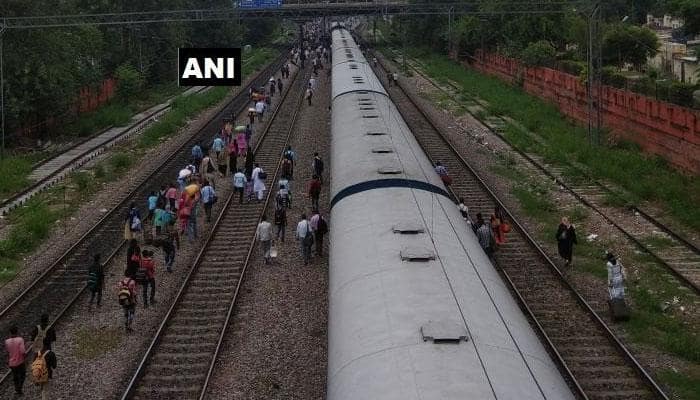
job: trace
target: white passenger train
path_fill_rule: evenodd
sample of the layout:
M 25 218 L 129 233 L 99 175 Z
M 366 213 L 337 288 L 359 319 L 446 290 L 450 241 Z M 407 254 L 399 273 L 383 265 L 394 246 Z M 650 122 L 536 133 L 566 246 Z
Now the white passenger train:
M 572 393 L 493 266 L 449 197 L 431 164 L 346 29 L 335 25 L 332 34 L 332 152 L 329 313 L 328 400 L 497 399 L 574 399 Z

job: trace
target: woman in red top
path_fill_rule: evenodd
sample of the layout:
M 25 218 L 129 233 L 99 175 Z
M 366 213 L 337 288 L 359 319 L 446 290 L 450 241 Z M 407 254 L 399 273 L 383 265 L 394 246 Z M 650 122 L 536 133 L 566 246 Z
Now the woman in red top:
M 8 365 L 12 372 L 15 391 L 18 396 L 21 396 L 26 373 L 25 360 L 25 354 L 26 352 L 24 340 L 18 333 L 18 329 L 15 325 L 10 328 L 10 337 L 5 340 L 5 346 L 8 357 Z
M 146 280 L 143 284 L 143 294 L 144 308 L 148 307 L 149 300 L 148 293 L 148 288 L 150 285 L 151 291 L 150 296 L 150 300 L 151 304 L 155 304 L 154 296 L 155 294 L 155 263 L 152 257 L 153 253 L 149 250 L 143 250 L 143 256 L 141 262 L 141 268 L 145 269 L 146 275 Z

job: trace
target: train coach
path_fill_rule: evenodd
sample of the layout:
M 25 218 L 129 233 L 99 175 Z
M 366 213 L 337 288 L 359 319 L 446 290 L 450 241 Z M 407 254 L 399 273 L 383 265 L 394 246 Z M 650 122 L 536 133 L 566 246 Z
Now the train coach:
M 331 213 L 329 291 L 329 334 L 327 396 L 328 400 L 495 399 L 574 399 L 571 391 L 473 234 L 467 227 L 427 158 L 347 30 L 336 25 L 332 32 L 332 69 Z

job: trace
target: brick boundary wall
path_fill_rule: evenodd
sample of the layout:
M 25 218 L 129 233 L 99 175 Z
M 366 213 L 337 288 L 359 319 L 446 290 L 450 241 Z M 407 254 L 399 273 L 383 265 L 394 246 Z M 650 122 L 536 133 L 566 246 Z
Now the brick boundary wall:
M 661 156 L 677 169 L 694 174 L 700 174 L 700 112 L 687 108 L 653 99 L 636 93 L 607 86 L 602 87 L 602 117 L 604 126 L 616 137 L 637 143 L 646 152 Z M 525 67 L 516 60 L 492 53 L 484 54 L 478 53 L 471 63 L 461 62 L 466 66 L 497 77 L 510 83 L 521 79 L 524 91 L 555 104 L 561 112 L 573 119 L 587 124 L 588 107 L 587 102 L 587 87 L 578 77 L 564 72 L 542 67 Z

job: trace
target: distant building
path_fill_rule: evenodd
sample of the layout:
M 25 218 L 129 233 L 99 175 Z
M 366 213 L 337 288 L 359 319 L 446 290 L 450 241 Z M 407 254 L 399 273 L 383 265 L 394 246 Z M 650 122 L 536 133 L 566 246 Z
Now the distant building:
M 682 27 L 683 23 L 682 19 L 672 17 L 667 15 L 662 18 L 657 18 L 651 15 L 647 15 L 647 23 L 656 33 L 660 43 L 659 49 L 656 55 L 648 60 L 649 65 L 668 74 L 671 74 L 679 81 L 687 83 L 697 83 L 700 79 L 697 74 L 700 67 L 698 56 L 687 48 L 700 42 L 691 40 L 687 41 L 687 44 L 673 41 L 672 30 Z
M 677 29 L 683 26 L 684 22 L 682 18 L 679 18 L 668 15 L 664 15 L 663 17 L 656 17 L 651 14 L 647 14 L 647 25 L 652 28 L 661 29 Z

